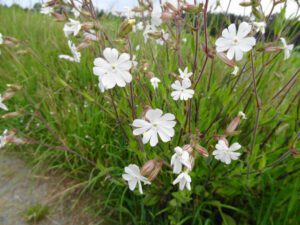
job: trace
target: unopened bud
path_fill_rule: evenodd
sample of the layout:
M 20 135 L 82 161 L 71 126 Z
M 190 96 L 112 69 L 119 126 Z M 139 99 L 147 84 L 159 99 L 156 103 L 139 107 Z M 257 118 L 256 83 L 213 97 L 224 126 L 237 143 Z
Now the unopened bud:
M 136 21 L 135 19 L 131 19 L 127 20 L 123 21 L 124 22 L 120 25 L 118 33 L 118 36 L 122 38 L 129 34 L 132 30 L 133 25 L 135 25 Z
M 66 21 L 66 17 L 64 15 L 57 13 L 51 13 L 53 17 L 55 17 L 58 22 L 61 22 Z
M 161 19 L 165 22 L 169 21 L 170 20 L 174 17 L 172 13 L 165 11 L 166 12 L 162 12 L 161 17 Z
M 10 37 L 6 36 L 4 39 L 4 40 L 3 44 L 8 45 L 9 45 L 13 46 L 18 44 L 19 42 L 16 38 L 12 37 Z
M 1 118 L 5 119 L 8 118 L 12 118 L 17 117 L 21 115 L 22 115 L 22 113 L 18 111 L 17 112 L 13 112 L 2 115 Z
M 183 10 L 189 13 L 198 13 L 202 11 L 202 9 L 203 5 L 201 4 L 197 6 L 195 5 L 190 4 L 186 4 L 182 7 L 183 9 Z
M 231 67 L 235 67 L 236 65 L 235 61 L 228 59 L 228 58 L 225 53 L 217 53 L 217 56 L 227 65 Z
M 143 176 L 148 175 L 155 169 L 157 162 L 156 160 L 150 160 L 146 162 L 143 166 L 141 170 L 141 173 Z
M 266 46 L 258 49 L 258 51 L 265 52 L 278 52 L 282 50 L 282 48 L 277 46 L 269 45 Z
M 195 145 L 195 150 L 201 155 L 205 157 L 208 157 L 209 155 L 208 151 L 206 151 L 208 150 L 198 144 Z
M 298 149 L 294 148 L 290 150 L 291 155 L 295 158 L 300 158 L 300 152 L 296 150 Z
M 228 136 L 230 136 L 234 134 L 236 129 L 240 123 L 241 119 L 241 118 L 242 117 L 238 116 L 234 118 L 227 127 L 225 131 L 225 134 Z
M 91 43 L 88 39 L 87 41 L 85 41 L 81 43 L 77 46 L 77 50 L 79 51 L 88 47 L 92 44 Z
M 147 8 L 142 6 L 143 7 L 136 7 L 130 10 L 133 12 L 140 13 L 147 11 Z
M 184 145 L 182 148 L 183 150 L 188 152 L 190 155 L 193 151 L 193 150 L 192 146 L 188 144 L 189 145 Z
M 151 38 L 156 39 L 160 39 L 161 37 L 161 32 L 149 32 L 148 34 Z
M 170 10 L 174 12 L 178 11 L 177 10 L 177 7 L 176 7 L 172 4 L 168 2 L 167 1 L 164 5 L 165 8 Z
M 94 23 L 90 22 L 85 22 L 87 23 L 83 23 L 81 27 L 83 30 L 88 31 L 92 29 L 93 27 L 94 29 Z
M 150 174 L 149 173 L 148 179 L 150 182 L 154 180 L 157 176 L 161 170 L 163 163 L 161 160 L 160 162 L 156 162 L 155 168 L 154 168 Z
M 220 140 L 224 141 L 227 146 L 229 146 L 229 143 L 225 136 L 221 135 L 216 135 L 214 136 L 217 141 L 221 141 Z
M 17 91 L 18 91 L 22 89 L 22 86 L 14 84 L 7 84 L 6 86 L 10 89 L 8 90 Z

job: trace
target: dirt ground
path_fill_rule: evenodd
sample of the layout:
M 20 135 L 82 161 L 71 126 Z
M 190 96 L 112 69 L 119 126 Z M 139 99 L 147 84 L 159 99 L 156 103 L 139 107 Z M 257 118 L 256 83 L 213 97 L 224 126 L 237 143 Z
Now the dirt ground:
M 38 174 L 36 170 L 33 170 L 27 166 L 25 162 L 13 154 L 9 154 L 4 152 L 0 152 L 0 225 L 25 225 L 29 224 L 46 225 L 87 225 L 102 224 L 101 221 L 94 222 L 84 210 L 87 203 L 80 200 L 78 201 L 78 197 L 73 196 L 77 194 L 80 184 L 73 183 L 72 181 L 67 181 L 56 175 L 48 175 L 46 176 Z M 35 204 L 40 204 L 47 207 L 49 211 L 43 219 L 36 223 L 28 223 L 26 219 L 28 215 L 26 212 Z

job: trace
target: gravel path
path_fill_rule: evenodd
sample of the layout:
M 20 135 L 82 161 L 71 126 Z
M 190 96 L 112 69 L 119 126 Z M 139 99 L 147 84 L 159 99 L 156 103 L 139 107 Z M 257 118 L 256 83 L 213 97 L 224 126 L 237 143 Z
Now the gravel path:
M 28 224 L 25 219 L 24 212 L 30 207 L 35 204 L 47 205 L 49 208 L 49 212 L 45 219 L 35 224 L 40 225 L 91 225 L 96 223 L 89 221 L 88 217 L 82 213 L 82 206 L 85 203 L 74 204 L 76 197 L 71 199 L 70 196 L 65 194 L 68 187 L 72 186 L 69 182 L 61 181 L 61 179 L 51 177 L 39 176 L 26 166 L 24 162 L 13 155 L 2 152 L 0 154 L 0 225 L 24 225 Z M 81 206 L 77 208 L 71 206 Z M 61 197 L 63 196 L 69 196 L 69 197 Z

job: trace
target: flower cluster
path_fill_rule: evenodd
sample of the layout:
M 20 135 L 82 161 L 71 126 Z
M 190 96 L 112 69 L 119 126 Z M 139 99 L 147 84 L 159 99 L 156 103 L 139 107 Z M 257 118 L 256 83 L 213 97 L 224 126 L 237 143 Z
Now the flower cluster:
M 162 12 L 154 11 L 151 1 L 140 2 L 141 6 L 127 11 L 123 14 L 126 18 L 121 24 L 116 36 L 116 40 L 110 40 L 93 15 L 94 21 L 84 21 L 84 5 L 73 1 L 64 0 L 62 4 L 71 8 L 75 19 L 67 18 L 63 15 L 56 12 L 57 1 L 47 1 L 43 6 L 41 12 L 45 14 L 51 14 L 65 23 L 63 30 L 65 36 L 68 40 L 68 44 L 72 55 L 59 55 L 59 59 L 64 59 L 74 62 L 80 63 L 81 57 L 80 49 L 87 47 L 92 42 L 99 44 L 101 50 L 100 57 L 95 57 L 93 64 L 93 74 L 98 77 L 98 87 L 102 93 L 109 89 L 111 100 L 116 111 L 117 106 L 112 98 L 112 89 L 116 87 L 123 87 L 118 92 L 124 92 L 128 98 L 132 113 L 132 119 L 127 123 L 133 126 L 132 133 L 138 141 L 140 149 L 149 144 L 151 148 L 159 147 L 159 142 L 167 143 L 172 141 L 176 134 L 175 126 L 179 122 L 181 129 L 187 137 L 182 141 L 180 131 L 178 143 L 174 149 L 174 153 L 168 160 L 169 164 L 159 157 L 146 162 L 141 169 L 136 165 L 131 163 L 125 167 L 122 177 L 128 184 L 130 190 L 134 191 L 138 186 L 139 193 L 143 194 L 142 185 L 150 185 L 165 164 L 177 175 L 172 185 L 179 185 L 179 189 L 191 190 L 192 172 L 197 163 L 196 159 L 198 155 L 205 157 L 212 156 L 217 160 L 227 165 L 242 157 L 242 153 L 237 151 L 243 147 L 237 142 L 230 145 L 227 138 L 238 134 L 237 127 L 246 116 L 243 112 L 239 112 L 237 116 L 229 123 L 224 132 L 213 137 L 213 145 L 208 145 L 208 149 L 215 145 L 214 149 L 207 150 L 200 145 L 202 139 L 196 135 L 196 129 L 186 129 L 187 125 L 193 115 L 185 115 L 185 122 L 181 123 L 181 118 L 177 115 L 162 111 L 171 103 L 167 102 L 161 109 L 151 102 L 153 95 L 158 95 L 163 90 L 167 97 L 177 101 L 182 101 L 187 108 L 184 112 L 189 114 L 194 102 L 193 96 L 198 92 L 197 85 L 201 77 L 195 76 L 199 71 L 204 72 L 207 60 L 201 71 L 197 66 L 197 53 L 192 65 L 186 65 L 180 57 L 180 48 L 182 44 L 187 42 L 187 38 L 179 35 L 185 13 L 195 13 L 199 16 L 202 10 L 206 16 L 208 5 L 196 4 L 190 4 L 185 1 L 178 1 L 177 7 L 167 1 L 161 5 Z M 236 76 L 240 72 L 239 62 L 249 56 L 249 51 L 255 51 L 257 43 L 266 33 L 267 25 L 265 21 L 255 21 L 250 22 L 241 22 L 237 27 L 237 24 L 231 24 L 222 31 L 222 35 L 215 41 L 215 50 L 209 46 L 208 35 L 205 29 L 205 43 L 202 47 L 206 59 L 212 58 L 216 55 L 227 65 L 233 69 L 232 75 Z M 137 63 L 134 51 L 140 54 L 142 48 L 151 46 L 150 39 L 154 40 L 157 45 L 164 45 L 178 54 L 178 67 L 179 76 L 173 72 L 178 69 L 172 68 L 171 75 L 176 79 L 167 85 L 163 76 L 157 76 L 148 70 L 152 66 L 143 58 Z M 149 102 L 153 105 L 143 110 L 144 102 L 135 103 L 134 88 L 141 86 L 144 92 L 144 83 L 140 81 L 144 75 L 150 80 L 146 81 L 153 86 Z M 283 51 L 285 60 L 290 57 L 293 45 L 287 43 L 284 38 L 280 38 L 281 42 L 276 42 L 277 48 Z M 142 41 L 132 45 L 131 34 L 140 34 Z M 7 108 L 0 95 L 0 108 L 7 110 Z M 75 45 L 74 41 L 83 37 L 84 41 Z M 154 63 L 156 57 L 151 51 Z M 181 105 L 172 100 L 171 104 Z M 197 42 L 196 53 L 200 48 Z M 200 29 L 196 23 L 195 31 Z M 135 82 L 139 82 L 139 86 L 134 86 Z M 183 141 L 185 145 L 178 146 Z M 141 117 L 137 116 L 141 110 Z M 202 24 L 206 25 L 207 20 Z M 130 86 L 128 91 L 126 86 Z

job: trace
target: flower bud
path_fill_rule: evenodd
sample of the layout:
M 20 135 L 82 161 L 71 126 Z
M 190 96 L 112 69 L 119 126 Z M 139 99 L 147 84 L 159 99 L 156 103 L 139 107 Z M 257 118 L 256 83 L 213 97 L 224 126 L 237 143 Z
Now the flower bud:
M 224 141 L 227 146 L 229 146 L 229 143 L 225 136 L 221 135 L 216 135 L 214 136 L 217 141 L 221 141 L 220 140 Z
M 51 13 L 53 17 L 55 17 L 58 22 L 61 22 L 66 21 L 66 17 L 64 15 L 57 13 Z
M 156 76 L 155 75 L 153 72 L 147 72 L 146 75 L 147 78 L 150 79 Z
M 225 53 L 221 52 L 223 53 L 217 53 L 217 56 L 227 65 L 231 67 L 235 67 L 236 65 L 235 61 L 228 59 Z
M 147 8 L 142 6 L 140 7 L 136 7 L 130 10 L 133 12 L 140 13 L 147 11 Z
M 208 151 L 206 151 L 208 150 L 198 144 L 196 144 L 195 147 L 196 151 L 201 155 L 205 157 L 208 157 L 209 155 Z
M 162 12 L 161 17 L 161 19 L 165 22 L 169 21 L 170 20 L 174 17 L 172 13 L 165 11 L 166 12 Z
M 81 30 L 87 31 L 92 30 L 90 29 L 94 28 L 94 23 L 90 22 L 85 22 L 87 23 L 83 23 L 81 27 L 83 29 Z
M 188 145 L 184 145 L 182 148 L 183 150 L 188 152 L 190 155 L 193 151 L 193 149 L 191 145 L 189 143 Z
M 122 38 L 129 34 L 132 30 L 133 25 L 135 25 L 136 21 L 135 19 L 128 19 L 130 20 L 126 20 L 122 22 L 119 28 L 118 35 L 118 36 Z
M 161 32 L 149 32 L 148 34 L 151 38 L 156 39 L 157 39 L 161 38 Z
M 22 113 L 18 111 L 16 112 L 7 113 L 1 116 L 1 118 L 5 119 L 8 118 L 12 118 L 17 117 L 21 115 L 22 115 Z
M 150 174 L 155 168 L 156 166 L 156 162 L 157 164 L 156 160 L 150 160 L 144 164 L 141 170 L 141 174 L 144 175 L 142 176 Z
M 203 5 L 201 4 L 197 6 L 195 5 L 190 4 L 186 4 L 182 6 L 183 10 L 189 13 L 198 13 L 202 11 L 202 9 Z
M 150 182 L 154 180 L 157 176 L 161 170 L 163 163 L 161 160 L 160 162 L 156 162 L 155 168 L 154 168 L 150 174 L 149 173 L 148 179 Z
M 177 10 L 177 7 L 176 7 L 172 4 L 168 2 L 167 1 L 164 5 L 165 8 L 174 12 L 178 11 Z
M 77 46 L 77 50 L 79 51 L 88 47 L 92 44 L 91 43 L 89 40 L 87 40 L 81 43 Z
M 265 52 L 278 52 L 282 50 L 282 48 L 277 46 L 274 46 L 270 44 L 268 45 L 258 49 L 258 51 Z
M 233 135 L 236 129 L 240 123 L 241 119 L 240 116 L 236 116 L 238 117 L 235 117 L 227 127 L 225 131 L 225 135 L 229 136 Z

